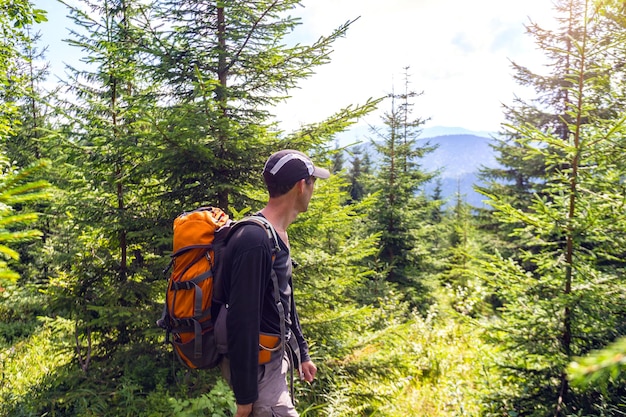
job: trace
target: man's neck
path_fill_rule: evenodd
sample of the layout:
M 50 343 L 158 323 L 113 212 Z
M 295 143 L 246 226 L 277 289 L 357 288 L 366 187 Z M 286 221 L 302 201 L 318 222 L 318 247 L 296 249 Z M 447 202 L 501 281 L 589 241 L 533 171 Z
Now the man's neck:
M 298 214 L 298 211 L 290 204 L 288 200 L 283 200 L 279 199 L 270 199 L 265 207 L 260 211 L 262 213 L 278 232 L 285 232 L 290 224 L 294 221 Z

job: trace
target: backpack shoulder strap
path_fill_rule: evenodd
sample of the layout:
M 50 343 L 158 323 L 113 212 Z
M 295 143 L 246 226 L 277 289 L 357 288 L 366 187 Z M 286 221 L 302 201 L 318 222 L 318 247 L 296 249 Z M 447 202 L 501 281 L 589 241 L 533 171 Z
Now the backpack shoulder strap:
M 233 227 L 237 227 L 238 225 L 249 224 L 256 224 L 264 228 L 269 238 L 272 242 L 274 252 L 272 258 L 274 262 L 275 254 L 281 250 L 279 244 L 279 240 L 276 231 L 272 225 L 265 217 L 257 215 L 253 215 L 251 216 L 247 216 L 240 220 L 236 221 Z

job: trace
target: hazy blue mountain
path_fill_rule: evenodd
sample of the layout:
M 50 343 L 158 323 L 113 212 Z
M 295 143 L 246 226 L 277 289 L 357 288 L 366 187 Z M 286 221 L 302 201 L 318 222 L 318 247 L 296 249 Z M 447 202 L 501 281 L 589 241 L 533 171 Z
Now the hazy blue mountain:
M 466 202 L 477 207 L 485 207 L 483 201 L 485 197 L 473 190 L 473 186 L 478 183 L 477 174 L 481 167 L 497 167 L 494 151 L 490 145 L 495 135 L 488 132 L 474 132 L 461 128 L 436 127 L 424 129 L 418 141 L 424 141 L 437 146 L 436 150 L 419 161 L 423 169 L 430 172 L 439 171 L 440 175 L 443 197 L 453 203 L 457 192 L 461 194 Z M 377 139 L 367 127 L 363 127 L 344 133 L 339 139 L 339 145 L 346 146 L 358 142 L 369 149 L 370 156 L 375 163 L 377 159 L 370 141 Z M 425 191 L 429 196 L 433 194 L 435 183 L 426 184 Z
M 420 161 L 426 171 L 434 171 L 439 170 L 442 187 L 442 195 L 449 200 L 453 201 L 457 192 L 461 194 L 467 203 L 482 208 L 485 197 L 473 190 L 473 186 L 478 182 L 477 173 L 483 167 L 497 167 L 497 163 L 493 148 L 489 145 L 493 142 L 492 138 L 468 134 L 459 134 L 457 135 L 447 135 L 421 139 L 433 145 L 437 145 L 437 149 Z M 434 183 L 428 184 L 425 191 L 430 195 L 435 187 Z
M 481 166 L 495 166 L 496 162 L 494 152 L 490 145 L 492 139 L 475 135 L 465 134 L 459 135 L 449 135 L 418 139 L 418 143 L 422 141 L 438 146 L 435 151 L 427 155 L 421 161 L 422 166 L 430 171 L 441 169 L 443 178 L 456 178 L 466 174 L 477 172 Z
M 453 127 L 436 126 L 432 127 L 427 127 L 422 130 L 420 137 L 423 138 L 427 138 L 440 136 L 457 135 L 472 135 L 489 138 L 490 137 L 495 136 L 498 132 L 482 131 L 475 131 L 467 129 L 460 127 Z

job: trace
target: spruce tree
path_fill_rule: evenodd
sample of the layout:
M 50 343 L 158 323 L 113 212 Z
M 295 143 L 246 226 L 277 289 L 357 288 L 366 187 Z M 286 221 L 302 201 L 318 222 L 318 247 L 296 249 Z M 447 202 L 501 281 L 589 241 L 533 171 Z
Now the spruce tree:
M 0 138 L 5 138 L 12 133 L 12 119 L 16 114 L 16 104 L 12 99 L 16 98 L 15 91 L 24 86 L 24 81 L 17 67 L 19 62 L 23 62 L 24 56 L 21 49 L 23 45 L 32 44 L 32 39 L 28 31 L 32 24 L 47 21 L 45 10 L 35 9 L 29 1 L 23 0 L 14 0 L 3 3 L 0 12 L 0 57 Z
M 371 214 L 373 231 L 381 233 L 380 250 L 378 261 L 384 272 L 385 280 L 398 285 L 407 295 L 407 299 L 416 304 L 424 288 L 419 278 L 419 272 L 426 264 L 420 265 L 420 259 L 427 250 L 418 245 L 418 232 L 422 225 L 427 207 L 426 197 L 419 194 L 421 187 L 433 176 L 420 169 L 419 159 L 435 149 L 427 143 L 423 144 L 416 143 L 424 121 L 420 118 L 412 119 L 412 99 L 418 95 L 409 89 L 408 68 L 405 74 L 404 91 L 398 94 L 390 93 L 391 109 L 382 117 L 384 126 L 380 128 L 373 127 L 372 131 L 375 137 L 371 140 L 380 158 L 373 180 L 368 189 L 377 193 L 377 205 Z
M 350 151 L 352 157 L 349 172 L 348 171 L 350 201 L 357 202 L 362 200 L 365 194 L 364 180 L 363 176 L 367 174 L 368 167 L 364 163 L 364 158 L 363 154 L 364 150 L 363 146 L 359 145 L 352 148 Z
M 15 40 L 17 54 L 10 70 L 7 74 L 11 80 L 3 91 L 4 103 L 10 103 L 16 110 L 11 117 L 11 133 L 0 142 L 1 154 L 5 156 L 13 170 L 29 170 L 35 166 L 40 167 L 36 170 L 39 180 L 52 182 L 54 165 L 47 162 L 54 159 L 54 146 L 47 133 L 50 126 L 47 119 L 52 110 L 45 104 L 53 94 L 43 92 L 41 85 L 48 75 L 47 65 L 43 63 L 44 51 L 36 46 L 41 36 L 35 31 L 36 25 L 28 24 L 23 27 L 23 36 Z M 28 226 L 41 232 L 41 239 L 25 242 L 15 247 L 19 254 L 20 261 L 12 266 L 21 276 L 21 283 L 46 283 L 51 259 L 43 252 L 50 232 L 50 219 L 47 215 L 46 210 L 50 203 L 49 201 L 33 201 L 13 207 L 17 212 L 26 213 L 46 213 L 38 221 Z
M 571 120 L 567 110 L 571 104 L 569 89 L 573 81 L 568 77 L 577 65 L 572 58 L 575 46 L 575 41 L 581 37 L 580 20 L 584 1 L 561 0 L 554 3 L 558 27 L 552 30 L 544 29 L 533 21 L 525 27 L 535 42 L 538 48 L 544 52 L 549 63 L 547 74 L 538 73 L 519 63 L 513 61 L 514 79 L 519 85 L 535 93 L 531 98 L 516 97 L 512 105 L 504 105 L 504 114 L 506 121 L 493 146 L 500 166 L 493 168 L 486 168 L 481 171 L 480 178 L 488 186 L 479 188 L 484 194 L 497 196 L 500 201 L 505 200 L 514 207 L 522 209 L 529 206 L 530 202 L 536 194 L 542 195 L 549 171 L 556 168 L 545 164 L 545 160 L 542 155 L 533 154 L 529 155 L 525 148 L 519 144 L 519 139 L 525 135 L 514 126 L 529 125 L 544 132 L 550 132 L 566 140 L 568 134 L 567 123 Z M 510 247 L 507 254 L 514 254 L 519 246 L 529 250 L 534 250 L 526 246 L 528 242 L 512 242 L 511 230 L 518 225 L 492 224 L 488 222 L 484 227 L 493 231 L 502 239 L 497 243 L 501 248 Z
M 335 141 L 335 146 L 332 152 L 332 164 L 331 173 L 339 174 L 344 168 L 344 148 L 341 148 L 338 141 Z
M 572 388 L 567 377 L 567 365 L 576 357 L 607 344 L 626 331 L 624 324 L 625 299 L 623 274 L 624 222 L 619 209 L 624 197 L 623 142 L 624 118 L 614 118 L 614 109 L 599 97 L 607 92 L 606 87 L 618 82 L 617 73 L 605 69 L 615 51 L 605 32 L 597 30 L 605 24 L 603 11 L 588 1 L 572 1 L 560 3 L 568 28 L 565 48 L 543 45 L 550 53 L 568 63 L 557 95 L 563 98 L 560 122 L 547 129 L 528 120 L 521 120 L 512 128 L 517 136 L 516 145 L 532 161 L 544 161 L 544 183 L 540 193 L 535 193 L 527 207 L 520 207 L 505 196 L 491 195 L 495 209 L 494 215 L 500 224 L 511 226 L 512 237 L 524 245 L 514 256 L 496 255 L 485 264 L 486 272 L 485 281 L 504 304 L 486 336 L 503 350 L 497 359 L 504 386 L 491 399 L 488 415 L 517 413 L 527 415 L 604 415 L 623 405 L 623 390 L 619 387 L 598 391 L 592 389 L 585 391 Z
M 439 254 L 435 261 L 439 269 L 438 278 L 443 290 L 452 307 L 461 314 L 477 317 L 489 312 L 486 296 L 480 281 L 476 278 L 480 275 L 480 265 L 479 261 L 484 255 L 486 245 L 487 246 L 485 234 L 478 227 L 478 221 L 474 215 L 472 206 L 465 202 L 463 196 L 459 193 L 455 193 L 454 203 L 441 217 L 438 227 L 433 235 L 435 253 Z
M 165 83 L 165 90 L 162 128 L 165 151 L 162 161 L 163 174 L 170 192 L 168 198 L 184 206 L 203 204 L 217 205 L 228 211 L 230 203 L 239 209 L 252 203 L 243 190 L 249 185 L 261 186 L 257 172 L 240 167 L 262 166 L 266 157 L 279 147 L 297 147 L 302 150 L 328 143 L 335 131 L 323 131 L 313 126 L 303 128 L 301 133 L 282 138 L 273 124 L 271 107 L 285 99 L 298 82 L 312 75 L 315 67 L 328 62 L 333 43 L 347 32 L 349 22 L 310 45 L 286 45 L 285 37 L 301 22 L 288 13 L 300 3 L 295 0 L 280 0 L 271 2 L 162 0 L 157 3 L 167 29 L 157 33 L 158 40 L 151 51 L 155 57 L 155 77 Z M 340 118 L 354 119 L 360 110 L 354 109 L 354 114 L 336 112 Z
M 29 332 L 23 322 L 23 313 L 18 306 L 22 304 L 20 297 L 29 290 L 22 265 L 25 245 L 40 241 L 42 233 L 32 227 L 37 220 L 37 213 L 32 208 L 44 202 L 49 196 L 48 188 L 49 184 L 43 179 L 46 161 L 21 160 L 12 153 L 10 144 L 14 143 L 21 130 L 19 107 L 27 97 L 28 79 L 22 71 L 23 64 L 28 62 L 29 56 L 25 48 L 31 46 L 33 41 L 30 31 L 35 24 L 47 20 L 45 11 L 34 8 L 29 1 L 15 0 L 10 2 L 3 2 L 0 8 L 0 212 L 0 293 L 4 294 L 0 302 L 0 309 L 3 313 L 3 320 L 11 323 L 3 323 L 2 339 L 16 342 Z M 8 286 L 13 286 L 13 290 L 6 291 Z M 14 286 L 17 281 L 20 285 Z
M 156 84 L 149 80 L 142 66 L 144 56 L 138 47 L 143 35 L 144 19 L 148 14 L 142 2 L 131 0 L 110 0 L 99 2 L 84 1 L 69 10 L 76 25 L 69 43 L 85 52 L 83 68 L 70 68 L 70 78 L 66 85 L 73 98 L 62 107 L 64 122 L 59 134 L 67 139 L 63 145 L 64 160 L 58 161 L 65 170 L 62 186 L 67 190 L 58 208 L 65 218 L 64 227 L 56 241 L 58 257 L 59 278 L 51 290 L 60 313 L 69 315 L 75 323 L 76 356 L 84 371 L 88 369 L 93 358 L 107 355 L 125 345 L 144 342 L 155 310 L 153 292 L 160 289 L 151 283 L 160 277 L 153 264 L 150 271 L 148 261 L 153 254 L 155 225 L 159 225 L 159 213 L 153 207 L 156 196 L 163 193 L 158 181 L 152 176 L 153 162 L 159 152 L 152 140 L 150 123 Z

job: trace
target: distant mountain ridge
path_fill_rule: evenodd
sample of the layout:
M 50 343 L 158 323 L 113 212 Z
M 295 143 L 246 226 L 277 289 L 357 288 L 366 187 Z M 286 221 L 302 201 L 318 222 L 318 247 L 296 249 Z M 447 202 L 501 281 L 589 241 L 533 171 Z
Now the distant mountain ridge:
M 480 136 L 468 134 L 462 134 L 458 135 L 449 135 L 418 139 L 418 142 L 424 141 L 437 146 L 435 151 L 425 156 L 421 161 L 423 167 L 430 171 L 441 169 L 443 178 L 455 178 L 470 173 L 475 173 L 483 166 L 494 166 L 497 164 L 493 150 L 491 146 L 492 139 Z
M 459 192 L 466 202 L 476 207 L 485 207 L 485 197 L 473 190 L 473 186 L 479 183 L 477 175 L 482 167 L 494 168 L 498 166 L 495 152 L 491 145 L 494 143 L 496 134 L 488 132 L 474 132 L 461 128 L 435 127 L 424 129 L 417 142 L 425 142 L 437 146 L 436 150 L 422 158 L 419 162 L 424 170 L 428 172 L 439 171 L 443 198 L 450 202 L 454 202 L 455 194 Z M 371 144 L 372 134 L 368 134 L 369 129 L 359 129 L 344 137 L 340 138 L 339 143 L 343 146 L 356 142 L 360 142 L 368 149 L 370 156 L 375 162 L 377 158 Z M 434 181 L 427 184 L 424 190 L 426 194 L 432 196 L 436 185 Z
M 497 136 L 497 132 L 491 131 L 476 131 L 460 127 L 455 127 L 435 126 L 433 127 L 428 127 L 423 129 L 421 135 L 420 133 L 420 138 L 425 138 L 441 136 L 458 135 L 471 135 L 489 138 Z
M 484 207 L 485 197 L 473 190 L 474 185 L 479 184 L 478 175 L 481 168 L 494 168 L 499 165 L 496 159 L 496 155 L 492 146 L 494 139 L 486 137 L 466 134 L 449 135 L 420 139 L 432 145 L 436 145 L 437 149 L 420 160 L 423 168 L 429 172 L 440 171 L 440 178 L 442 189 L 442 196 L 449 201 L 454 200 L 456 193 L 460 193 L 466 202 L 477 207 Z M 431 182 L 424 187 L 427 194 L 432 195 L 436 184 Z

